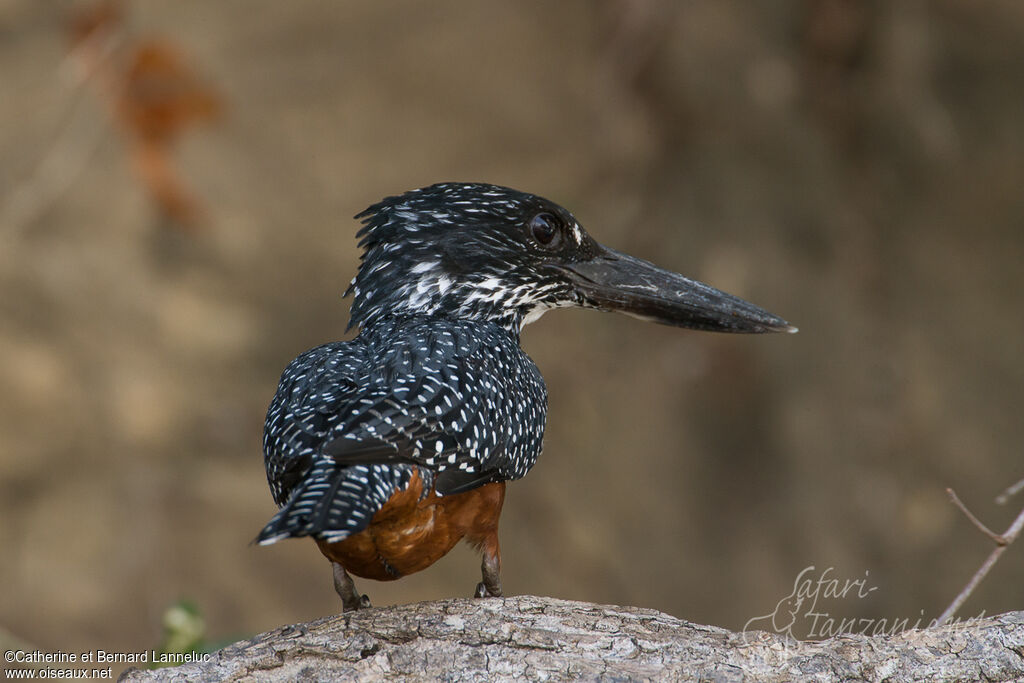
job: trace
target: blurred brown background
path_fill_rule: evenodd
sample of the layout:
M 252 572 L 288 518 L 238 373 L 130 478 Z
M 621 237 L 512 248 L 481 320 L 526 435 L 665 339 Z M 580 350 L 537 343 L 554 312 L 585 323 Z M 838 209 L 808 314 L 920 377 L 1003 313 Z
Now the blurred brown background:
M 648 607 L 732 629 L 772 610 L 807 565 L 878 587 L 869 598 L 835 600 L 816 608 L 837 617 L 932 618 L 945 608 L 992 547 L 948 502 L 949 485 L 996 531 L 1004 530 L 1024 500 L 997 507 L 992 498 L 1024 475 L 1024 364 L 1019 357 L 1024 330 L 1024 5 L 1017 0 L 909 2 L 815 0 L 763 3 L 626 0 L 546 2 L 128 2 L 115 18 L 98 16 L 95 3 L 0 1 L 0 626 L 44 649 L 140 650 L 157 644 L 162 610 L 183 596 L 203 610 L 211 638 L 231 638 L 339 611 L 328 567 L 311 542 L 247 545 L 274 510 L 264 476 L 260 443 L 263 415 L 284 364 L 305 348 L 344 336 L 348 303 L 340 297 L 357 264 L 352 215 L 383 196 L 443 180 L 488 181 L 542 194 L 570 208 L 597 239 L 753 300 L 800 326 L 798 336 L 735 337 L 687 332 L 586 311 L 557 311 L 526 330 L 523 342 L 547 379 L 551 399 L 545 453 L 529 477 L 510 486 L 501 525 L 506 591 Z M 468 595 L 478 579 L 478 559 L 461 546 L 437 566 L 395 584 L 357 583 L 378 605 Z M 1024 608 L 1024 546 L 1011 548 L 964 610 L 964 616 Z M 131 109 L 165 97 L 182 111 Z M 97 43 L 88 33 L 99 25 L 114 28 Z M 118 80 L 142 72 L 131 93 Z

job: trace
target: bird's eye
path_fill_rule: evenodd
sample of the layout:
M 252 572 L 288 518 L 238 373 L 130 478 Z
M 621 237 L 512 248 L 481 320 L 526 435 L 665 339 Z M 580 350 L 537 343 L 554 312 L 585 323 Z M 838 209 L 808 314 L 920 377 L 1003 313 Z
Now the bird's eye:
M 558 221 L 552 214 L 545 212 L 536 215 L 531 219 L 529 225 L 530 233 L 535 240 L 542 246 L 551 246 L 558 234 Z

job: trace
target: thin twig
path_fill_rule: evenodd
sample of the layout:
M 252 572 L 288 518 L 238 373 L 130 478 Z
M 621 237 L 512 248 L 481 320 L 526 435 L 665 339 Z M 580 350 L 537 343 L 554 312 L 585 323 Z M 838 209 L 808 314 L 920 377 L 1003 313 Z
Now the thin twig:
M 1000 535 L 992 532 L 973 515 L 959 499 L 952 489 L 947 489 L 953 502 L 973 523 L 996 543 L 996 547 L 990 554 L 968 583 L 936 621 L 934 625 L 941 625 L 947 622 L 957 611 L 970 595 L 1003 553 L 1016 538 L 1024 528 L 1024 508 L 1018 515 L 1007 531 Z
M 1011 497 L 1024 490 L 1024 479 L 1022 479 L 1010 487 L 995 499 L 997 504 L 1004 505 L 1008 503 Z
M 106 126 L 94 118 L 77 111 L 65 127 L 54 139 L 39 161 L 30 178 L 14 188 L 0 202 L 0 227 L 6 239 L 14 238 L 24 231 L 68 190 L 87 168 L 93 155 L 99 148 Z
M 58 67 L 61 80 L 68 85 L 67 102 L 62 106 L 61 123 L 48 148 L 39 158 L 29 177 L 0 197 L 0 239 L 9 240 L 17 237 L 62 196 L 86 170 L 93 155 L 98 150 L 108 126 L 83 111 L 81 95 L 87 85 L 96 82 L 101 90 L 110 90 L 108 71 L 110 59 L 124 38 L 123 31 L 98 29 L 85 39 L 67 55 Z
M 981 531 L 999 545 L 1005 545 L 1004 540 L 999 535 L 992 531 L 985 525 L 972 513 L 966 507 L 958 497 L 952 488 L 947 488 L 947 493 L 950 497 L 954 505 L 958 507 L 967 518 Z

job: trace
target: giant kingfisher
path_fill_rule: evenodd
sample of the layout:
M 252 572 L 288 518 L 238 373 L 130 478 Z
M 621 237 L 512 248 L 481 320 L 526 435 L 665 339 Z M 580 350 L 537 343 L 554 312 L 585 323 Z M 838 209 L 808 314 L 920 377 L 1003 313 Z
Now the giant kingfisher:
M 507 483 L 528 474 L 541 452 L 547 405 L 546 386 L 537 367 L 520 347 L 521 329 L 550 309 L 572 306 L 619 312 L 663 324 L 702 330 L 741 333 L 795 332 L 786 321 L 746 301 L 597 243 L 567 210 L 541 197 L 490 184 L 442 183 L 387 198 L 360 213 L 362 262 L 346 294 L 353 295 L 349 326 L 360 329 L 354 340 L 323 344 L 296 357 L 284 371 L 266 417 L 263 443 L 266 474 L 278 511 L 257 536 L 263 545 L 291 537 L 311 536 L 332 564 L 335 587 L 346 611 L 370 605 L 356 590 L 351 575 L 389 581 L 430 567 L 464 537 L 482 552 L 482 580 L 475 589 L 476 597 L 501 596 L 498 522 Z

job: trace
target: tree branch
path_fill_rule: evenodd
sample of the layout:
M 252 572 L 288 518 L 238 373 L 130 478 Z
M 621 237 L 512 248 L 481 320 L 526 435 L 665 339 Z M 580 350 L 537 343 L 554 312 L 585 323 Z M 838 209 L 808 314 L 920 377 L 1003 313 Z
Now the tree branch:
M 1023 508 L 1006 532 L 1000 535 L 993 532 L 968 510 L 951 488 L 946 490 L 952 501 L 979 530 L 991 539 L 997 546 L 985 560 L 966 585 L 936 621 L 937 625 L 945 624 L 958 610 L 984 578 L 1008 547 L 1016 538 L 1024 528 L 1024 510 Z
M 121 681 L 182 681 L 403 680 L 591 680 L 694 679 L 724 681 L 786 681 L 811 678 L 816 681 L 1003 681 L 1024 678 L 1024 611 L 959 624 L 878 636 L 842 636 L 819 642 L 798 642 L 780 634 L 756 631 L 740 633 L 694 624 L 648 609 L 608 606 L 528 596 L 479 600 L 459 599 L 356 611 L 308 623 L 282 627 L 220 650 L 207 660 L 154 671 L 128 670 Z
M 1005 491 L 996 498 L 996 502 L 1001 505 L 1004 505 L 1008 503 L 1011 497 L 1024 490 L 1024 479 L 1021 480 L 1012 485 Z

